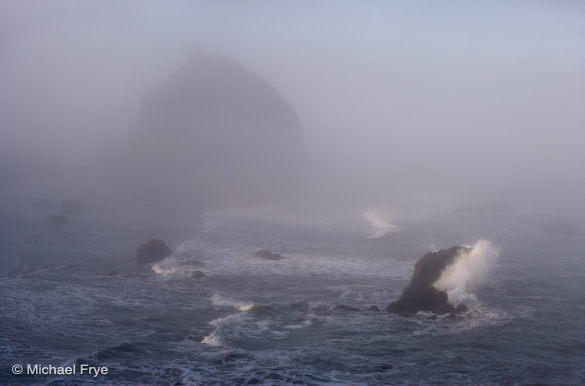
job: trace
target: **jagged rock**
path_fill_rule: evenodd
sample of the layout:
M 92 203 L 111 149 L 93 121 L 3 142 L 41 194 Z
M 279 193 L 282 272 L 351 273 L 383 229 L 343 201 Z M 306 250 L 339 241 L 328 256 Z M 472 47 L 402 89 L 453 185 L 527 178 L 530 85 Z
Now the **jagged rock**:
M 403 314 L 412 314 L 422 311 L 430 311 L 436 314 L 453 313 L 464 310 L 461 308 L 456 308 L 448 302 L 448 298 L 447 293 L 435 288 L 434 284 L 440 277 L 445 268 L 453 264 L 455 260 L 462 252 L 468 251 L 471 249 L 459 246 L 456 246 L 449 249 L 433 252 L 429 252 L 417 261 L 411 280 L 398 300 L 390 304 L 387 308 L 388 312 Z
M 266 249 L 265 249 L 254 252 L 253 256 L 257 258 L 265 259 L 266 260 L 280 260 L 284 259 L 284 257 L 278 253 L 274 253 Z
M 68 215 L 72 215 L 77 214 L 81 212 L 83 208 L 80 202 L 75 200 L 71 200 L 73 201 L 66 201 L 61 204 L 61 212 L 64 214 Z
M 137 249 L 136 256 L 137 263 L 152 263 L 160 261 L 169 256 L 172 252 L 165 243 L 161 240 L 155 239 L 151 239 L 151 240 L 143 244 Z
M 360 309 L 358 308 L 346 305 L 340 304 L 341 305 L 337 305 L 332 309 L 335 311 L 347 311 L 351 312 L 360 311 Z
M 45 221 L 46 223 L 51 224 L 65 224 L 69 223 L 69 219 L 67 216 L 63 215 L 55 215 L 48 217 Z

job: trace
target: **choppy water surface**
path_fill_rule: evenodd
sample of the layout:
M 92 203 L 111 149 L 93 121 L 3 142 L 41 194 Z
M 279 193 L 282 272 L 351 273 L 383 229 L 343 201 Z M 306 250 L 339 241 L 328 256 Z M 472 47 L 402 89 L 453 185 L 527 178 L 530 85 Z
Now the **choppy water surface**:
M 405 222 L 386 237 L 368 238 L 372 233 L 367 222 L 351 213 L 321 213 L 313 208 L 267 208 L 218 212 L 201 219 L 193 230 L 154 234 L 135 228 L 95 224 L 87 216 L 65 226 L 48 226 L 32 216 L 3 215 L 0 221 L 1 252 L 0 345 L 0 382 L 57 383 L 103 382 L 112 383 L 293 383 L 562 384 L 585 384 L 585 240 L 582 235 L 568 237 L 544 235 L 535 221 L 511 215 L 443 216 L 430 221 Z M 424 312 L 408 318 L 383 312 L 334 310 L 338 303 L 360 308 L 376 305 L 383 310 L 401 291 L 408 281 L 415 261 L 430 249 L 475 242 L 482 237 L 497 246 L 501 253 L 486 281 L 475 293 L 479 301 L 466 313 L 453 319 L 444 317 L 433 320 Z M 107 366 L 110 372 L 106 377 L 12 376 L 9 367 L 16 363 L 68 364 L 83 363 Z M 164 237 L 176 253 L 153 267 L 135 265 L 133 253 L 138 244 L 153 236 Z M 250 252 L 265 248 L 284 254 L 286 260 L 266 261 L 252 257 Z M 206 273 L 204 278 L 190 277 L 195 269 Z

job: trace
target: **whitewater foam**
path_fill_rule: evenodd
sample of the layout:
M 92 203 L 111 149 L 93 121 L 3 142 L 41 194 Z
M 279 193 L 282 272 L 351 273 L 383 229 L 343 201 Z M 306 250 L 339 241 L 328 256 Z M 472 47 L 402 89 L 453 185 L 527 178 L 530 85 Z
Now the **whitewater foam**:
M 204 344 L 215 347 L 223 346 L 225 344 L 222 338 L 221 330 L 229 323 L 239 319 L 254 306 L 254 303 L 235 300 L 216 293 L 211 297 L 211 303 L 216 306 L 227 306 L 237 308 L 240 312 L 210 321 L 208 324 L 216 328 L 212 332 L 201 340 L 201 343 Z
M 247 311 L 251 309 L 255 304 L 251 302 L 240 301 L 229 298 L 217 293 L 212 296 L 211 301 L 212 305 L 219 306 L 227 306 L 236 308 L 242 311 Z
M 477 302 L 477 298 L 472 292 L 484 282 L 490 271 L 498 256 L 498 250 L 489 241 L 483 240 L 479 240 L 475 245 L 469 246 L 470 250 L 461 252 L 456 258 L 455 262 L 444 271 L 441 276 L 434 285 L 436 288 L 447 292 L 449 301 L 452 305 L 457 306 L 461 304 L 469 305 Z
M 200 264 L 187 257 L 183 257 L 171 256 L 158 263 L 152 265 L 151 270 L 158 275 L 165 277 L 175 277 L 184 278 L 193 277 L 193 274 L 200 271 L 207 275 L 208 271 L 198 267 L 194 267 L 192 263 Z

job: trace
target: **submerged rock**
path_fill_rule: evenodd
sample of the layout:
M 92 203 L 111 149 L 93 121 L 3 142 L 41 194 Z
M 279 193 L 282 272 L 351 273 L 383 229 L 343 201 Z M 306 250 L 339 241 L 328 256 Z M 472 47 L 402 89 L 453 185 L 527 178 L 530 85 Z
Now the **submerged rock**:
M 386 308 L 388 312 L 404 314 L 412 314 L 422 311 L 430 311 L 436 314 L 442 314 L 458 312 L 465 309 L 462 307 L 455 307 L 449 303 L 447 293 L 434 287 L 434 283 L 439 279 L 444 269 L 454 263 L 456 258 L 463 252 L 469 251 L 469 248 L 458 246 L 451 247 L 453 248 L 428 253 L 421 258 L 417 262 L 410 282 L 404 290 L 401 297 Z
M 380 310 L 378 306 L 374 305 L 371 306 L 366 310 L 374 312 L 379 312 Z
M 284 257 L 278 253 L 274 253 L 266 249 L 265 249 L 254 252 L 253 256 L 257 258 L 268 260 L 280 260 L 284 259 Z
M 69 219 L 67 216 L 63 215 L 55 215 L 48 217 L 45 221 L 46 223 L 51 224 L 65 224 L 69 223 Z
M 143 244 L 137 249 L 136 256 L 137 263 L 152 263 L 160 261 L 169 256 L 172 252 L 168 247 L 162 240 L 156 239 L 151 239 L 151 240 Z

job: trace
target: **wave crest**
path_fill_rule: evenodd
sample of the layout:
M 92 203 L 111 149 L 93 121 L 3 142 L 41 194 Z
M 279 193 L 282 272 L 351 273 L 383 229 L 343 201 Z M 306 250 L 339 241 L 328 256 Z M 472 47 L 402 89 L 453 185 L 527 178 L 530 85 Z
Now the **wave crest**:
M 447 292 L 449 301 L 452 305 L 457 306 L 461 304 L 472 304 L 477 302 L 477 298 L 472 292 L 484 282 L 488 275 L 499 254 L 497 249 L 493 244 L 486 240 L 479 240 L 475 245 L 470 246 L 470 250 L 462 252 L 457 258 L 455 262 L 444 271 L 434 285 L 436 288 Z

